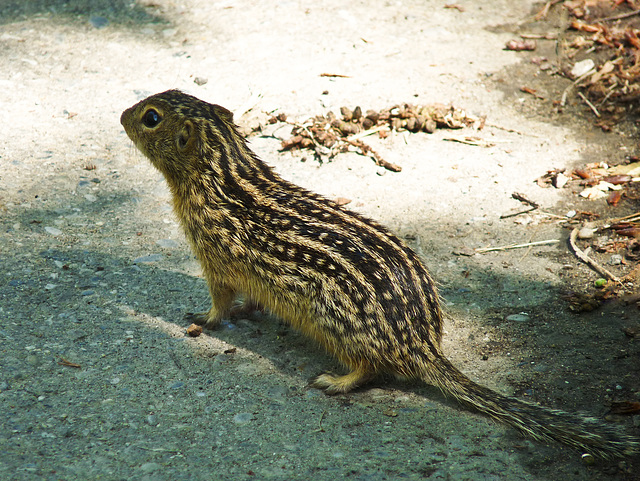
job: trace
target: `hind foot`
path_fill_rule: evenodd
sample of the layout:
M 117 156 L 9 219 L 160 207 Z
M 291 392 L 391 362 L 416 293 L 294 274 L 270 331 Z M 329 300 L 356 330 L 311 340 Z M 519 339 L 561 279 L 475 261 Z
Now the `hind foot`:
M 345 375 L 341 376 L 325 373 L 315 378 L 311 383 L 312 387 L 324 390 L 328 394 L 334 394 L 345 393 L 365 383 L 373 377 L 373 373 L 365 369 L 356 369 Z

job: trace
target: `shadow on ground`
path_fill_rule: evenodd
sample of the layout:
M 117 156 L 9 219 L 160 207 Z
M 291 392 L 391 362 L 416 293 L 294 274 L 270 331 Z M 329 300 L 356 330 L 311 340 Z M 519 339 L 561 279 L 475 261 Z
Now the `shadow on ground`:
M 125 26 L 131 26 L 136 24 L 155 23 L 167 23 L 166 19 L 156 13 L 152 6 L 145 7 L 136 2 L 125 0 L 31 0 L 27 1 L 19 0 L 2 0 L 0 7 L 1 14 L 0 23 L 8 23 L 23 20 L 29 17 L 45 16 L 54 20 L 72 24 L 90 22 L 94 27 L 101 28 L 110 23 L 121 24 Z

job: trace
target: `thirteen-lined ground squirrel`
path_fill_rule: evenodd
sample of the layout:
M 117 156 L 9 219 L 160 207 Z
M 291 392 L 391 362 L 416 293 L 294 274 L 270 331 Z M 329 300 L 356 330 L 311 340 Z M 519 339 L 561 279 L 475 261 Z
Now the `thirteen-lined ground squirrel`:
M 436 285 L 416 254 L 384 227 L 325 198 L 285 181 L 253 154 L 237 130 L 229 111 L 173 89 L 147 98 L 124 112 L 120 120 L 130 138 L 166 179 L 171 190 L 174 209 L 201 264 L 210 290 L 212 306 L 208 312 L 196 315 L 196 321 L 212 329 L 228 314 L 237 295 L 242 295 L 275 314 L 325 347 L 350 370 L 345 376 L 322 374 L 312 384 L 330 393 L 345 393 L 383 371 L 407 378 L 417 378 L 436 386 L 462 403 L 507 424 L 538 440 L 554 439 L 594 455 L 609 457 L 626 455 L 638 448 L 633 438 L 598 420 L 533 405 L 500 395 L 471 381 L 446 359 L 441 350 L 442 317 Z

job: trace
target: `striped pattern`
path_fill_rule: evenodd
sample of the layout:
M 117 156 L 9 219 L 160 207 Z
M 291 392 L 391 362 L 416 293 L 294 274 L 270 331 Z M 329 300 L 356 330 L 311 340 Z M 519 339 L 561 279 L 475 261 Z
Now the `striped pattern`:
M 552 438 L 602 456 L 623 455 L 636 447 L 632 439 L 605 425 L 573 415 L 531 405 L 498 394 L 473 383 L 446 360 L 441 352 L 442 318 L 436 285 L 415 253 L 383 227 L 328 200 L 282 179 L 248 149 L 245 139 L 238 133 L 229 111 L 173 89 L 148 98 L 125 111 L 120 119 L 129 137 L 164 175 L 172 192 L 174 209 L 202 266 L 210 290 L 212 307 L 200 320 L 213 328 L 229 311 L 236 296 L 240 294 L 266 308 L 319 342 L 351 370 L 346 376 L 321 375 L 314 384 L 332 393 L 347 391 L 384 371 L 434 384 L 463 403 L 511 425 L 537 439 Z M 156 125 L 144 126 L 145 114 L 154 109 L 162 120 Z

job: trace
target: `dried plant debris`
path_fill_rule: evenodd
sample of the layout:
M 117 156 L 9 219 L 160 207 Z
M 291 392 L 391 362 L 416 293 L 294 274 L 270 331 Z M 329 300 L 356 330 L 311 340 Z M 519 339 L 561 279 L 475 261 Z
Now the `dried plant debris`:
M 395 172 L 401 171 L 401 167 L 386 161 L 362 139 L 370 135 L 377 135 L 381 138 L 387 137 L 390 131 L 400 131 L 433 133 L 438 128 L 458 129 L 475 124 L 479 119 L 470 116 L 463 110 L 442 105 L 416 106 L 409 104 L 403 104 L 379 111 L 373 110 L 364 111 L 359 107 L 352 109 L 342 106 L 339 117 L 332 112 L 314 117 L 301 124 L 287 121 L 286 115 L 281 113 L 269 119 L 269 123 L 286 122 L 293 125 L 290 138 L 282 141 L 282 150 L 310 149 L 320 158 L 332 158 L 340 152 L 353 151 L 373 158 L 378 165 Z
M 591 291 L 577 293 L 573 292 L 565 296 L 572 310 L 578 312 L 593 310 L 609 299 L 619 299 L 629 304 L 634 304 L 640 309 L 639 283 L 640 279 L 640 212 L 629 216 L 598 223 L 592 222 L 586 222 L 579 227 L 573 226 L 569 239 L 569 244 L 576 257 L 586 264 L 601 277 L 594 282 Z M 596 256 L 600 261 L 596 261 Z
M 612 126 L 626 111 L 624 107 L 640 98 L 640 2 L 636 0 L 572 0 L 560 1 L 556 0 L 546 3 L 535 19 L 544 20 L 552 9 L 564 9 L 564 14 L 569 16 L 568 29 L 559 45 L 563 57 L 560 61 L 566 65 L 553 73 L 559 73 L 574 81 L 570 87 L 578 89 L 576 95 L 587 105 L 600 120 L 597 124 L 605 130 L 610 130 Z M 568 92 L 566 90 L 559 105 L 564 105 Z
M 541 187 L 548 187 L 552 186 L 556 188 L 573 187 L 581 187 L 579 194 L 583 198 L 594 200 L 606 198 L 608 204 L 615 207 L 624 199 L 634 202 L 640 200 L 640 161 L 634 158 L 630 158 L 628 163 L 615 166 L 610 166 L 604 162 L 590 163 L 573 169 L 569 171 L 565 169 L 552 169 L 535 181 Z
M 533 212 L 564 225 L 571 230 L 568 241 L 569 248 L 577 258 L 599 276 L 591 286 L 583 291 L 571 292 L 565 296 L 571 311 L 582 312 L 597 309 L 603 303 L 611 299 L 627 299 L 640 290 L 640 212 L 617 218 L 606 218 L 593 212 L 571 211 L 563 216 L 541 211 L 537 203 L 518 193 L 513 193 L 513 198 L 528 205 L 527 209 L 501 216 L 503 219 Z M 640 162 L 632 157 L 627 164 L 611 167 L 604 163 L 592 163 L 569 170 L 565 169 L 554 169 L 535 181 L 542 187 L 572 187 L 576 193 L 587 199 L 606 198 L 608 209 L 623 203 L 627 208 L 636 206 L 640 196 Z M 593 191 L 603 192 L 602 196 L 591 195 Z M 640 301 L 633 301 L 640 310 Z

